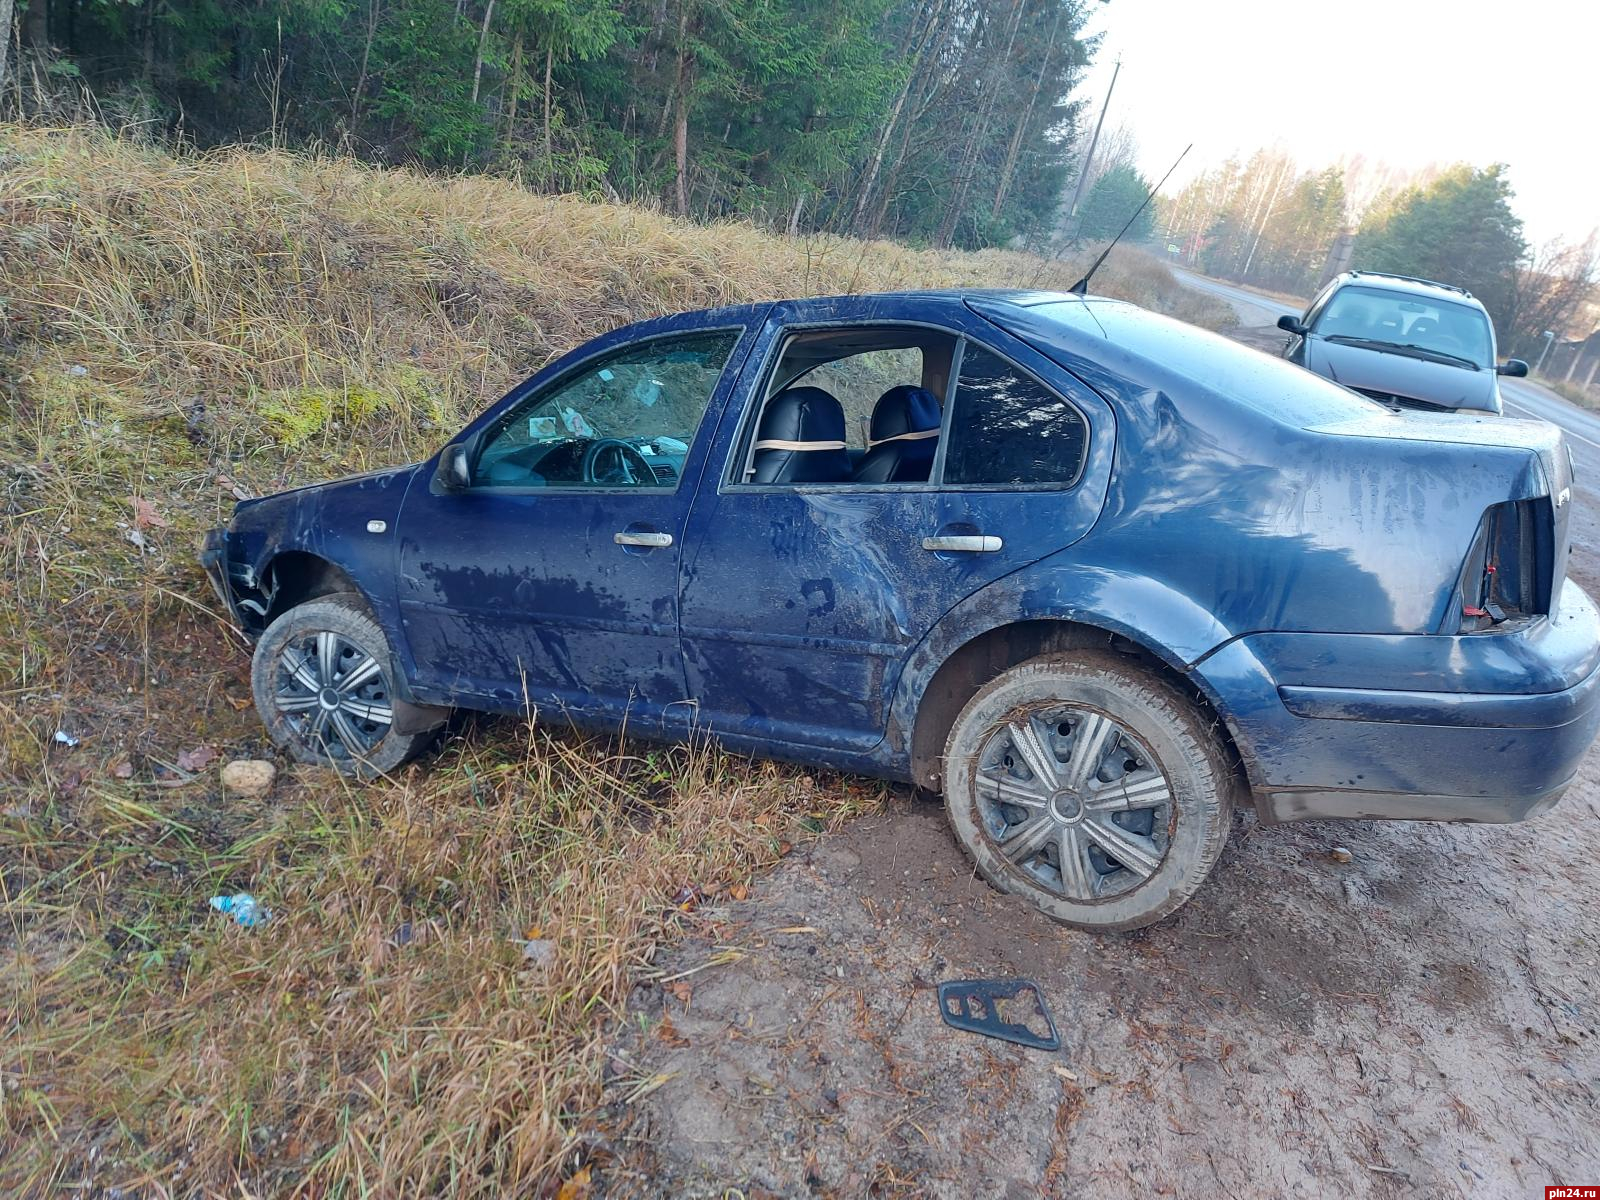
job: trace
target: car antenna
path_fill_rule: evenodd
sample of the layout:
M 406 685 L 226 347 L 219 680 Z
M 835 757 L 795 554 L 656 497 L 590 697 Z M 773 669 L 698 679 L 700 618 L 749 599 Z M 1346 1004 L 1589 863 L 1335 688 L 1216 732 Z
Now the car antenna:
M 1192 142 L 1178 157 L 1165 175 L 1149 192 L 1143 201 L 1116 236 L 1105 248 L 1086 273 L 1069 289 L 1070 293 L 1082 296 L 1086 294 L 1090 279 L 1103 263 L 1111 251 L 1158 192 L 1192 147 Z

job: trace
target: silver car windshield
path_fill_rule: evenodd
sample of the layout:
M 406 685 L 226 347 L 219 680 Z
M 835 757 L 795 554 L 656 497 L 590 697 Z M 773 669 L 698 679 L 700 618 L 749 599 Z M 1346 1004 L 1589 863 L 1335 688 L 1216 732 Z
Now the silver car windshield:
M 1316 324 L 1315 333 L 1332 340 L 1395 346 L 1442 355 L 1482 369 L 1492 361 L 1492 339 L 1488 322 L 1479 308 L 1418 297 L 1410 294 L 1360 286 L 1346 286 L 1331 297 Z

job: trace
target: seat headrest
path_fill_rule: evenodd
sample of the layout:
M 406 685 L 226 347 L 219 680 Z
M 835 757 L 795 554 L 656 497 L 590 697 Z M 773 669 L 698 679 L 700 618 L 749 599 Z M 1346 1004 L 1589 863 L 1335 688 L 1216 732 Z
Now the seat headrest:
M 883 393 L 875 405 L 870 423 L 869 448 L 890 441 L 932 440 L 937 438 L 941 423 L 941 409 L 937 397 L 925 388 L 911 385 L 898 385 Z
M 845 449 L 845 419 L 840 401 L 821 388 L 803 386 L 786 389 L 770 400 L 761 418 L 754 450 L 816 451 Z

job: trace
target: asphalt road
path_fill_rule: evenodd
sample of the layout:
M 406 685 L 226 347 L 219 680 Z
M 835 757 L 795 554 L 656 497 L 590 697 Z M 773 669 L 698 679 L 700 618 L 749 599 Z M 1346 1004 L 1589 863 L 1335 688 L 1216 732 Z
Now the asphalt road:
M 1593 595 L 1600 584 L 1600 491 L 1595 490 L 1600 483 L 1600 414 L 1576 406 L 1545 387 L 1528 380 L 1502 379 L 1500 385 L 1507 416 L 1545 421 L 1561 429 L 1572 452 L 1578 503 L 1573 520 L 1573 575 Z M 1272 326 L 1284 314 L 1298 315 L 1302 310 L 1272 298 L 1174 266 L 1173 271 L 1184 285 L 1218 296 L 1233 306 L 1244 327 Z

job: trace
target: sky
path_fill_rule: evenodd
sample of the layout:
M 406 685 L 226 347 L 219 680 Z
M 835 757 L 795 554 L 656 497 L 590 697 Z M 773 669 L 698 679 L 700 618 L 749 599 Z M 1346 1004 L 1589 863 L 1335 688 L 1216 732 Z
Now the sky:
M 1283 148 L 1307 169 L 1358 155 L 1401 169 L 1456 162 L 1506 163 L 1529 241 L 1580 240 L 1600 224 L 1600 0 L 1323 0 L 1318 4 L 1272 0 L 1109 0 L 1094 5 L 1086 32 L 1104 35 L 1080 94 L 1097 113 L 1118 55 L 1123 61 L 1104 128 L 1128 127 L 1138 144 L 1140 168 L 1154 183 L 1190 141 L 1195 144 L 1166 190 L 1172 195 L 1186 180 L 1230 156 L 1265 147 Z

